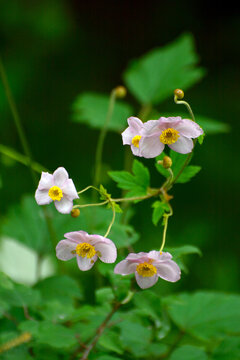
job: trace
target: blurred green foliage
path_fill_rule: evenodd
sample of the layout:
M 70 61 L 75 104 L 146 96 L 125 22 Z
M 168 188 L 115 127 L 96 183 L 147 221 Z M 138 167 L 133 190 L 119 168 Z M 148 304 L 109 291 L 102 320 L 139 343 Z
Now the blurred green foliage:
M 183 88 L 193 107 L 197 121 L 204 129 L 206 136 L 202 146 L 198 145 L 194 161 L 194 165 L 188 166 L 178 179 L 178 184 L 187 182 L 202 169 L 189 185 L 177 185 L 174 189 L 174 218 L 170 219 L 167 248 L 183 271 L 182 280 L 175 284 L 167 284 L 162 280 L 150 291 L 137 291 L 130 302 L 119 307 L 89 356 L 89 360 L 146 359 L 193 360 L 240 360 L 239 321 L 240 297 L 234 294 L 239 288 L 238 252 L 239 246 L 234 228 L 235 204 L 239 180 L 239 172 L 230 177 L 230 169 L 235 169 L 237 157 L 232 150 L 238 143 L 235 130 L 228 136 L 238 112 L 234 99 L 233 73 L 224 68 L 219 81 L 214 70 L 196 88 L 191 88 L 207 74 L 195 50 L 194 38 L 182 28 L 183 36 L 168 35 L 167 45 L 145 52 L 162 41 L 142 45 L 140 58 L 132 60 L 139 52 L 137 40 L 131 56 L 125 52 L 124 65 L 119 66 L 122 47 L 112 34 L 113 49 L 97 30 L 91 33 L 85 23 L 77 23 L 73 2 L 44 0 L 38 3 L 13 1 L 0 3 L 0 21 L 1 51 L 7 74 L 34 157 L 39 163 L 34 163 L 35 170 L 40 171 L 45 167 L 53 170 L 62 164 L 68 169 L 79 189 L 92 182 L 94 156 L 99 129 L 103 126 L 108 107 L 108 94 L 120 81 L 119 73 L 129 93 L 126 99 L 117 101 L 104 147 L 104 166 L 111 176 L 102 179 L 104 188 L 116 197 L 120 194 L 110 177 L 116 182 L 119 188 L 128 191 L 127 196 L 146 195 L 149 186 L 154 187 L 165 181 L 166 171 L 157 164 L 155 170 L 153 161 L 135 161 L 122 172 L 124 152 L 119 134 L 126 126 L 126 117 L 139 114 L 147 120 L 161 116 L 189 116 L 182 107 L 173 104 L 172 95 L 174 88 Z M 37 281 L 33 286 L 16 283 L 2 272 L 0 278 L 0 347 L 25 332 L 31 332 L 31 340 L 0 354 L 2 360 L 51 360 L 79 358 L 116 301 L 123 301 L 131 290 L 137 290 L 131 276 L 123 277 L 113 274 L 113 266 L 100 263 L 89 273 L 80 273 L 74 260 L 55 269 L 56 275 Z M 40 263 L 44 255 L 50 255 L 55 266 L 56 261 L 53 247 L 69 231 L 82 230 L 104 234 L 112 216 L 111 210 L 102 208 L 81 210 L 80 217 L 76 219 L 58 214 L 52 205 L 47 208 L 47 216 L 52 226 L 51 236 L 42 209 L 36 205 L 34 198 L 35 190 L 10 112 L 4 88 L 0 83 L 0 120 L 1 124 L 0 147 L 0 219 L 1 241 L 11 238 L 36 252 Z M 134 246 L 135 251 L 147 251 L 159 247 L 162 215 L 169 210 L 161 200 L 149 201 L 134 204 L 133 209 L 118 214 L 110 236 L 118 248 L 119 260 Z M 173 162 L 173 173 L 177 174 L 179 168 L 185 160 L 185 156 L 170 152 Z M 98 47 L 89 56 L 93 35 L 102 47 L 102 58 Z M 81 196 L 80 204 L 91 200 L 85 196 Z M 18 273 L 18 254 L 11 254 L 15 259 Z

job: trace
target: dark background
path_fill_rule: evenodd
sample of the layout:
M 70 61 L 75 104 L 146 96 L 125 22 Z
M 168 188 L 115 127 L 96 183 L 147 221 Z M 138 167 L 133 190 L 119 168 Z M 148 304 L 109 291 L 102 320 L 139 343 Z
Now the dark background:
M 50 170 L 62 165 L 69 170 L 79 189 L 92 183 L 92 169 L 98 132 L 71 121 L 71 106 L 77 95 L 83 91 L 96 91 L 109 93 L 113 87 L 122 83 L 122 74 L 130 60 L 138 57 L 155 47 L 162 46 L 175 39 L 184 32 L 191 32 L 195 38 L 197 51 L 201 59 L 201 66 L 207 69 L 207 74 L 201 83 L 186 92 L 186 97 L 195 111 L 231 125 L 231 133 L 207 137 L 202 147 L 197 149 L 193 162 L 202 166 L 203 170 L 191 183 L 175 187 L 173 204 L 175 215 L 169 222 L 168 246 L 191 244 L 199 246 L 203 252 L 202 259 L 194 255 L 188 259 L 190 274 L 183 277 L 182 289 L 193 289 L 206 288 L 230 291 L 238 291 L 240 287 L 239 264 L 239 184 L 240 176 L 238 156 L 239 136 L 239 39 L 240 31 L 238 10 L 229 2 L 221 8 L 219 4 L 210 6 L 205 2 L 121 1 L 20 1 L 0 1 L 0 39 L 1 53 L 34 158 Z M 9 206 L 18 202 L 25 193 L 33 193 L 34 189 L 28 169 L 1 157 L 1 171 L 0 206 L 1 216 L 4 217 Z M 142 239 L 135 248 L 147 251 L 158 246 L 160 237 L 159 229 L 154 228 L 151 222 L 151 209 L 144 204 L 138 204 L 133 222 Z M 0 86 L 0 142 L 21 151 L 21 147 L 2 86 Z M 123 168 L 123 149 L 120 135 L 109 133 L 105 145 L 104 161 L 115 171 Z M 159 107 L 159 111 L 176 110 L 171 98 Z M 153 182 L 157 183 L 158 175 L 154 169 L 154 162 L 150 160 L 148 164 L 153 170 Z M 135 106 L 136 102 L 129 93 L 126 99 Z M 119 193 L 112 184 L 108 184 L 113 193 Z

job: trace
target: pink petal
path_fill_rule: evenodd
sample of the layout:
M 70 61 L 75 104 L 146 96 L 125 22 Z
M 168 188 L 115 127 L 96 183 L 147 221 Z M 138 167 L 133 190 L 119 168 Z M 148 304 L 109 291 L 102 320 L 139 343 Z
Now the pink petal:
M 52 200 L 49 196 L 48 194 L 49 190 L 48 189 L 46 190 L 41 190 L 37 189 L 35 193 L 35 198 L 38 205 L 44 205 L 48 204 L 52 202 Z
M 196 138 L 203 134 L 203 131 L 199 125 L 195 122 L 191 120 L 187 119 L 182 119 L 180 123 L 175 126 L 175 129 L 182 135 L 188 138 Z
M 95 250 L 100 252 L 101 254 L 99 257 L 101 261 L 102 261 L 106 263 L 113 263 L 116 261 L 117 255 L 117 250 L 115 244 L 109 239 L 104 239 L 109 241 L 105 241 L 101 240 L 95 243 L 95 245 L 93 245 L 95 248 Z
M 85 271 L 86 271 L 92 268 L 94 264 L 98 258 L 96 254 L 94 257 L 90 258 L 86 257 L 88 256 L 82 257 L 80 256 L 76 256 L 77 260 L 77 263 L 80 270 Z
M 145 289 L 151 287 L 158 281 L 158 277 L 157 274 L 152 275 L 154 276 L 148 277 L 144 277 L 140 275 L 136 272 L 135 273 L 136 280 L 141 289 Z
M 139 262 L 139 263 L 142 262 L 146 261 L 148 258 L 148 253 L 144 252 L 140 252 L 138 253 L 129 253 L 127 257 L 126 256 L 126 260 L 129 260 Z
M 55 206 L 58 211 L 63 214 L 67 214 L 70 213 L 73 207 L 73 202 L 66 197 L 64 197 L 59 201 L 54 201 Z
M 132 262 L 127 260 L 123 260 L 116 265 L 114 269 L 114 273 L 124 275 L 126 275 L 134 273 L 136 270 L 137 264 L 136 262 Z
M 39 182 L 38 186 L 38 190 L 49 190 L 53 185 L 53 175 L 48 173 L 49 172 L 42 172 L 40 181 Z
M 87 242 L 88 242 L 87 239 L 88 233 L 84 231 L 75 231 L 73 232 L 69 232 L 64 234 L 65 237 L 70 240 L 73 241 L 78 244 L 78 243 Z
M 64 183 L 64 182 L 68 180 L 69 177 L 67 172 L 65 168 L 61 167 L 60 167 L 54 171 L 53 176 L 54 181 L 54 185 L 59 186 L 61 189 L 61 187 Z
M 131 145 L 132 143 L 132 141 L 133 135 L 131 130 L 129 126 L 122 134 L 123 145 Z
M 161 154 L 164 149 L 165 145 L 162 142 L 161 143 L 158 135 L 152 135 L 154 136 L 146 137 L 142 137 L 139 143 L 139 147 L 141 152 L 141 156 L 145 157 L 146 158 L 153 158 Z
M 131 130 L 134 134 L 139 135 L 139 134 L 142 129 L 143 123 L 139 118 L 135 117 L 131 117 L 127 119 L 129 126 Z
M 141 157 L 142 155 L 141 156 L 141 152 L 140 148 L 133 145 L 131 145 L 131 150 L 133 154 L 133 155 Z
M 56 248 L 56 255 L 58 259 L 65 261 L 69 260 L 76 256 L 76 254 L 72 254 L 72 250 L 73 252 L 76 248 L 76 243 L 69 240 L 61 240 L 58 244 Z
M 67 180 L 64 184 L 61 189 L 62 190 L 64 195 L 65 195 L 71 200 L 79 198 L 78 194 L 77 193 L 76 189 L 72 180 L 73 179 L 67 179 Z
M 161 133 L 164 128 L 165 130 L 165 126 L 161 126 L 161 124 L 159 120 L 149 120 L 143 124 L 143 136 L 151 136 L 156 135 L 160 136 Z
M 148 253 L 148 257 L 151 259 L 153 259 L 159 261 L 164 261 L 172 259 L 172 255 L 169 253 L 167 252 L 163 252 L 161 255 L 159 251 L 153 250 Z
M 167 260 L 169 261 L 158 263 L 154 263 L 154 265 L 157 269 L 157 275 L 163 279 L 171 282 L 175 282 L 179 280 L 181 275 L 181 271 L 179 267 L 174 261 L 170 260 Z
M 193 141 L 190 139 L 186 137 L 180 135 L 180 136 L 176 142 L 174 144 L 168 145 L 171 149 L 179 153 L 186 154 L 191 152 L 193 148 Z
M 176 116 L 178 117 L 170 117 L 166 118 L 164 117 L 160 117 L 159 122 L 162 128 L 165 129 L 169 128 L 173 128 L 175 129 L 178 124 L 181 123 L 182 119 L 180 116 Z

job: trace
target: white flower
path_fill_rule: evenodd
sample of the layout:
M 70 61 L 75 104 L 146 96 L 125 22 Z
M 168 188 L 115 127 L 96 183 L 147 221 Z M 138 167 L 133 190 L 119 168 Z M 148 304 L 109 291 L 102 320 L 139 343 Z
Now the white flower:
M 61 213 L 65 214 L 70 213 L 73 207 L 73 200 L 79 198 L 75 187 L 71 178 L 70 180 L 67 172 L 64 167 L 59 167 L 52 175 L 47 172 L 42 172 L 41 178 L 39 182 L 38 187 L 35 194 L 35 198 L 39 206 L 40 205 L 45 205 L 51 203 L 53 200 L 57 210 Z

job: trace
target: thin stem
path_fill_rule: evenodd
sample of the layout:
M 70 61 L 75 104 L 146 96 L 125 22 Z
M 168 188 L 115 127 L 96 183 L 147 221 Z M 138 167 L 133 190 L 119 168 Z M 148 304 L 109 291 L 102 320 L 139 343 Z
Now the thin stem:
M 91 342 L 87 347 L 83 354 L 83 355 L 80 360 L 87 360 L 89 354 L 93 348 L 94 348 L 98 341 L 100 337 L 104 331 L 112 317 L 117 311 L 122 304 L 120 303 L 116 303 L 113 307 L 110 312 L 107 316 L 103 322 L 98 328 L 96 331 L 96 335 L 95 336 Z
M 164 226 L 163 235 L 162 242 L 159 252 L 161 253 L 165 245 L 166 240 L 166 236 L 168 224 L 168 221 L 169 217 L 173 215 L 173 211 L 171 206 L 168 202 L 169 209 L 170 207 L 170 211 L 169 213 L 164 215 Z
M 32 169 L 32 158 L 30 149 L 25 135 L 16 105 L 10 88 L 5 70 L 1 58 L 0 59 L 0 75 L 5 91 L 8 101 L 13 117 L 19 136 L 24 152 L 27 158 L 28 164 L 29 167 L 33 178 L 34 183 L 37 184 L 37 179 L 36 175 Z
M 174 98 L 174 102 L 177 104 L 182 104 L 186 106 L 191 116 L 193 121 L 195 122 L 195 117 L 190 105 L 189 106 L 188 102 L 182 100 L 178 100 L 178 98 L 175 94 Z
M 101 206 L 106 204 L 110 201 L 108 200 L 105 201 L 100 203 L 87 204 L 79 205 L 75 205 L 74 204 L 73 209 L 79 208 L 92 207 L 97 206 Z
M 103 148 L 104 142 L 107 132 L 109 123 L 110 123 L 112 116 L 116 98 L 116 93 L 115 89 L 113 89 L 110 96 L 109 106 L 105 122 L 102 129 L 101 130 L 98 141 L 96 150 L 95 163 L 95 169 L 94 184 L 95 186 L 99 184 L 101 178 L 102 158 Z
M 90 185 L 88 186 L 82 190 L 77 193 L 80 194 L 86 191 L 91 188 L 99 192 L 99 189 L 94 186 Z
M 116 212 L 114 207 L 111 203 L 112 207 L 113 214 L 112 219 L 110 224 L 105 235 L 103 236 L 106 238 L 110 232 L 115 220 L 115 218 Z

